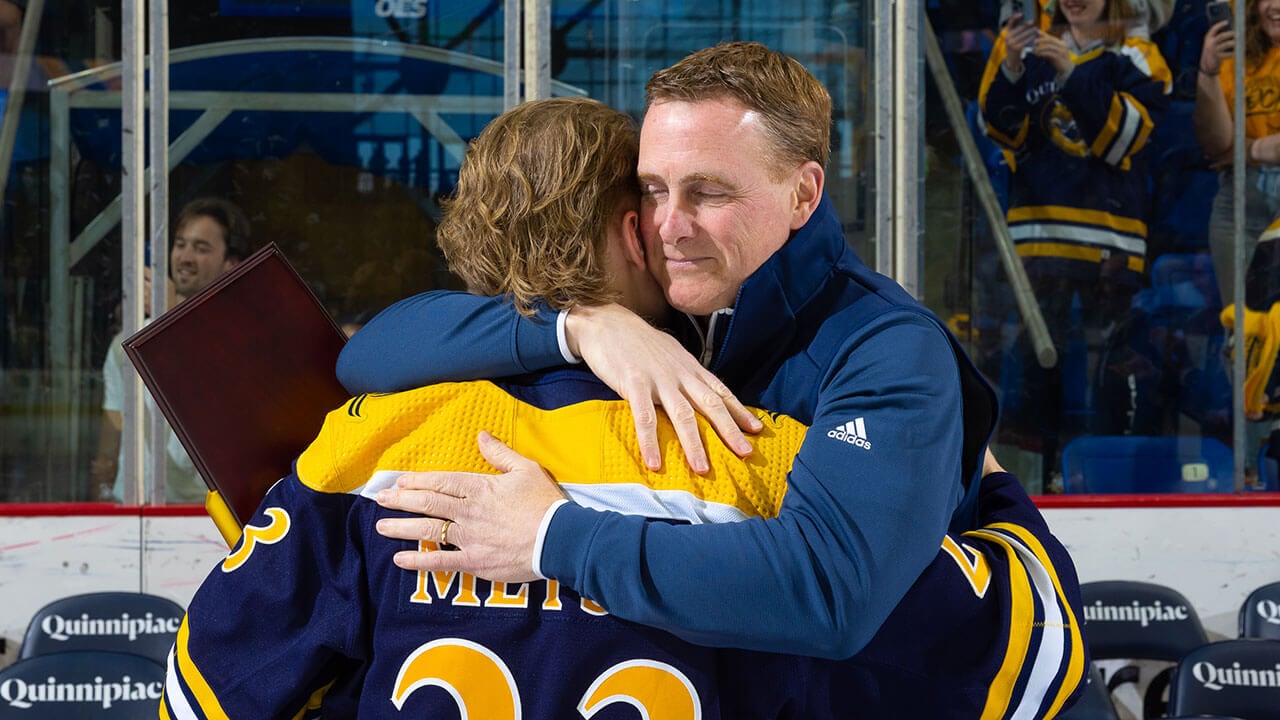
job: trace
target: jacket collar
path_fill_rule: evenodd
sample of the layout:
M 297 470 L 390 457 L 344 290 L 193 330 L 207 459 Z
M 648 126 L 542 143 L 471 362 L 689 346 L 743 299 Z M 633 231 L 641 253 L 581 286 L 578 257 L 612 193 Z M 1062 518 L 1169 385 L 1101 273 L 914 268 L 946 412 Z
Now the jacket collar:
M 774 354 L 784 351 L 795 332 L 795 318 L 825 285 L 834 267 L 841 261 L 856 260 L 845 242 L 842 227 L 829 197 L 824 196 L 817 209 L 806 224 L 794 233 L 790 239 L 744 282 L 738 293 L 731 317 L 718 320 L 730 320 L 723 342 L 716 348 L 709 367 L 722 376 L 734 375 L 769 362 Z

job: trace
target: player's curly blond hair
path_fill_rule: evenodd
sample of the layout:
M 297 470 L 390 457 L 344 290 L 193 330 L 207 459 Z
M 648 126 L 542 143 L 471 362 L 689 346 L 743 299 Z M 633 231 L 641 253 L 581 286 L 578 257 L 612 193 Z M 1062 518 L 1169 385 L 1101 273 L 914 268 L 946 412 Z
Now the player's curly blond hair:
M 631 117 L 587 98 L 555 98 L 525 102 L 495 119 L 472 141 L 461 166 L 455 195 L 445 202 L 445 213 L 436 238 L 452 269 L 474 292 L 489 295 L 507 294 L 520 312 L 531 315 L 533 301 L 540 298 L 556 310 L 615 300 L 604 261 L 607 227 L 622 211 L 639 207 L 637 174 L 638 134 Z

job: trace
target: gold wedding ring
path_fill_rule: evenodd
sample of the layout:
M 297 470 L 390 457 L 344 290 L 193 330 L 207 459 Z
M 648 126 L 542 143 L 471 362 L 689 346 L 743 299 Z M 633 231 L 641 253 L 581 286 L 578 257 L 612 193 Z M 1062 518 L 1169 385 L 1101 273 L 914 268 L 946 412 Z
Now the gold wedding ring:
M 447 519 L 443 522 L 440 534 L 440 545 L 444 546 L 448 545 L 447 534 L 452 521 Z

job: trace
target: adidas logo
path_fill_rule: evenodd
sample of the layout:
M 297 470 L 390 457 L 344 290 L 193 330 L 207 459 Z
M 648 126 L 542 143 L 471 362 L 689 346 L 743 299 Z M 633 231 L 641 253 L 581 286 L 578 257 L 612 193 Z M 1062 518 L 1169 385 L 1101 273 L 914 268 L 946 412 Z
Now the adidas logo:
M 871 450 L 871 443 L 867 436 L 863 418 L 859 417 L 854 420 L 827 432 L 827 436 L 862 448 L 867 450 Z

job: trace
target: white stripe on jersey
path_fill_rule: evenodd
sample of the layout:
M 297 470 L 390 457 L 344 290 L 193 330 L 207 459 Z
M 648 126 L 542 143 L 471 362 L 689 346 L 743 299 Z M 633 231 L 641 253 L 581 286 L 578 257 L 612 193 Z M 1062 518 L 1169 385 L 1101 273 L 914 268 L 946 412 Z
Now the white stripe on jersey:
M 577 503 L 587 508 L 612 511 L 656 519 L 686 521 L 693 524 L 735 522 L 751 517 L 735 506 L 702 499 L 685 490 L 658 490 L 639 483 L 603 483 L 587 484 L 561 483 L 560 487 Z M 350 492 L 374 500 L 379 490 L 394 487 L 397 477 L 405 471 L 381 470 L 375 472 L 368 482 Z
M 737 522 L 750 517 L 732 505 L 704 500 L 687 491 L 679 490 L 656 490 L 639 483 L 616 483 L 582 484 L 562 483 L 561 487 L 579 504 L 592 509 L 609 510 L 656 519 L 683 520 L 694 524 L 711 523 Z
M 1047 240 L 1069 240 L 1086 243 L 1095 246 L 1108 247 L 1139 255 L 1145 254 L 1146 240 L 1123 234 L 1117 231 L 1103 228 L 1050 222 L 1018 222 L 1009 226 L 1011 238 L 1016 241 Z
M 168 654 L 166 685 L 164 693 L 165 702 L 168 706 L 172 720 L 198 720 L 199 718 L 192 709 L 178 679 L 178 672 L 176 662 L 176 645 Z
M 376 501 L 377 493 L 381 490 L 395 487 L 397 477 L 407 471 L 375 471 L 371 478 L 364 484 L 349 491 L 351 494 L 355 494 L 368 499 Z
M 1016 537 L 1003 531 L 991 529 L 983 529 L 987 532 L 1004 537 L 1018 553 L 1038 595 L 1044 612 L 1043 624 L 1039 645 L 1035 648 L 1031 671 L 1015 712 L 1007 716 L 1012 720 L 1035 720 L 1040 717 L 1041 708 L 1047 700 L 1051 701 L 1058 688 L 1058 681 L 1065 659 L 1068 629 L 1063 615 L 1054 581 L 1037 556 Z
M 1123 109 L 1123 117 L 1120 128 L 1113 139 L 1111 147 L 1103 161 L 1111 165 L 1119 165 L 1125 158 L 1132 146 L 1139 132 L 1142 118 L 1140 112 L 1129 98 L 1120 98 Z
M 1142 72 L 1148 77 L 1152 77 L 1151 67 L 1147 57 L 1140 48 L 1127 44 L 1122 44 L 1119 49 L 1119 54 L 1127 58 Z

